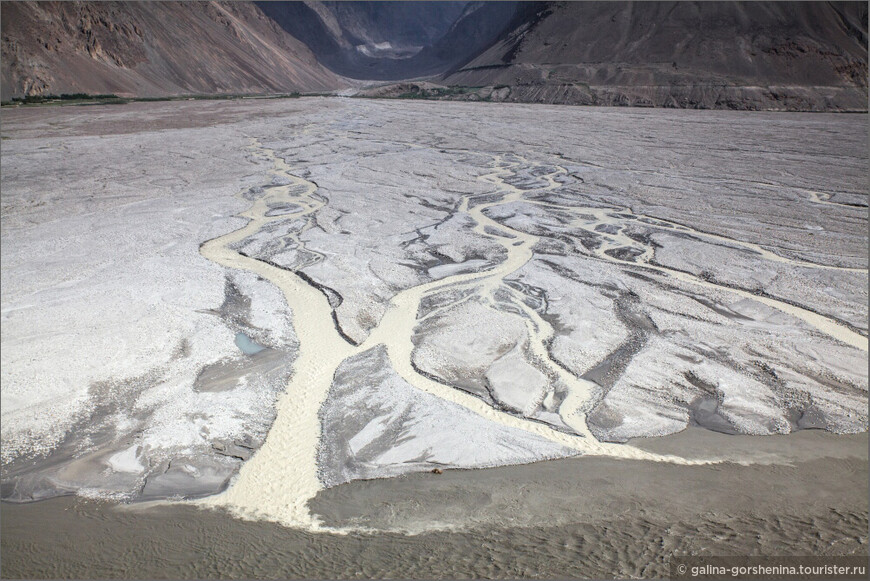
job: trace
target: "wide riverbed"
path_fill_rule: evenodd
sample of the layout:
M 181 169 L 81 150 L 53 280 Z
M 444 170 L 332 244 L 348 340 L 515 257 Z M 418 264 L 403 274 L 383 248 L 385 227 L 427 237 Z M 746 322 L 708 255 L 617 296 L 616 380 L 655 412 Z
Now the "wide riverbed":
M 666 560 L 650 551 L 696 553 L 729 546 L 760 555 L 787 541 L 806 553 L 851 554 L 866 550 L 867 488 L 867 138 L 863 116 L 682 111 L 313 98 L 3 109 L 2 138 L 2 476 L 4 564 L 29 575 L 137 575 L 182 560 L 187 576 L 268 576 L 637 575 L 665 573 Z M 70 526 L 101 546 L 112 530 L 131 526 L 138 532 L 112 540 L 124 554 L 148 537 L 174 556 L 142 552 L 142 569 L 76 569 L 77 556 L 64 553 L 52 537 Z M 249 533 L 295 546 L 263 566 L 231 557 Z M 203 561 L 173 543 L 172 527 L 188 514 L 193 538 L 223 547 Z M 486 538 L 498 537 L 489 554 L 475 541 L 453 570 L 426 547 Z M 410 552 L 407 567 L 385 557 L 397 542 Z M 40 539 L 40 525 L 63 513 L 63 523 Z M 572 563 L 587 551 L 618 556 Z M 314 557 L 328 546 L 338 552 L 326 565 Z M 760 540 L 750 547 L 734 540 L 750 532 Z M 20 553 L 34 546 L 44 561 Z

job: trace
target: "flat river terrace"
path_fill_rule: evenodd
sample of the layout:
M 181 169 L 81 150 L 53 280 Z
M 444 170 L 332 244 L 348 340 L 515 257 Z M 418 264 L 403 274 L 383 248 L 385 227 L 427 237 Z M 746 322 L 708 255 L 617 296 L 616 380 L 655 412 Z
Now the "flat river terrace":
M 2 575 L 8 577 L 326 577 L 666 577 L 674 555 L 867 555 L 867 115 L 786 114 L 307 98 L 26 108 L 2 111 Z

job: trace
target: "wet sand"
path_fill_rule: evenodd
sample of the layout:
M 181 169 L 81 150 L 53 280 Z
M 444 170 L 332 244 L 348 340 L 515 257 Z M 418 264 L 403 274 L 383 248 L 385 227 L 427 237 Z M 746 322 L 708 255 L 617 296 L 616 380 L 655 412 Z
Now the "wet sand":
M 585 457 L 494 469 L 420 474 L 386 480 L 358 481 L 323 491 L 311 502 L 312 512 L 330 526 L 362 526 L 380 529 L 364 534 L 311 533 L 270 523 L 239 520 L 218 509 L 205 510 L 186 505 L 112 505 L 68 497 L 24 505 L 2 504 L 2 578 L 385 578 L 492 578 L 667 577 L 669 557 L 676 555 L 868 555 L 867 434 L 836 435 L 815 431 L 761 438 L 689 430 L 676 436 L 633 443 L 661 453 L 708 454 L 725 447 L 748 464 L 682 465 L 600 457 Z M 422 532 L 436 525 L 448 530 Z M 402 529 L 420 534 L 389 532 Z

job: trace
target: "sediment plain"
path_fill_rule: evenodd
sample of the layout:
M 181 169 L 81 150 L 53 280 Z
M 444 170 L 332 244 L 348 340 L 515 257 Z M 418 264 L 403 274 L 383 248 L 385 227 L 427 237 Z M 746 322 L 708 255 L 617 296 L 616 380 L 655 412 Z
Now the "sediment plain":
M 492 486 L 500 513 L 522 515 L 529 497 L 509 484 L 536 476 L 534 498 L 545 498 L 545 484 L 567 490 L 552 463 L 609 474 L 631 469 L 661 483 L 686 472 L 725 475 L 706 479 L 711 489 L 736 480 L 743 469 L 797 491 L 790 524 L 769 534 L 807 535 L 823 519 L 838 519 L 844 555 L 866 549 L 867 502 L 807 499 L 814 480 L 794 468 L 796 447 L 850 450 L 824 469 L 848 484 L 864 479 L 867 420 L 867 140 L 865 115 L 564 108 L 559 106 L 305 98 L 130 104 L 124 106 L 27 108 L 2 112 L 2 499 L 19 503 L 73 494 L 103 501 L 175 501 L 244 518 L 271 521 L 320 535 L 374 530 L 420 534 L 479 526 L 512 527 L 510 519 L 436 518 L 425 510 L 362 514 L 356 506 L 393 506 L 406 484 L 448 475 L 454 500 Z M 524 464 L 482 485 L 462 471 Z M 381 478 L 377 501 L 366 501 L 367 480 Z M 539 527 L 554 515 L 547 513 L 516 526 Z M 688 448 L 680 434 L 708 434 L 690 439 L 704 444 Z M 800 521 L 801 508 L 811 505 L 814 519 Z M 24 550 L 4 535 L 4 551 Z M 584 517 L 569 511 L 563 526 Z
M 813 430 L 762 439 L 691 429 L 673 436 L 646 440 L 656 450 L 703 456 L 724 445 L 747 463 L 688 466 L 588 456 L 482 470 L 449 470 L 438 476 L 426 472 L 383 480 L 359 481 L 321 491 L 310 506 L 329 526 L 370 528 L 367 533 L 343 534 L 312 532 L 264 521 L 239 520 L 222 511 L 204 511 L 185 505 L 118 504 L 64 497 L 31 504 L 4 505 L 2 524 L 3 573 L 5 577 L 60 578 L 317 578 L 328 579 L 403 578 L 672 578 L 671 559 L 675 555 L 867 555 L 867 435 L 838 435 Z

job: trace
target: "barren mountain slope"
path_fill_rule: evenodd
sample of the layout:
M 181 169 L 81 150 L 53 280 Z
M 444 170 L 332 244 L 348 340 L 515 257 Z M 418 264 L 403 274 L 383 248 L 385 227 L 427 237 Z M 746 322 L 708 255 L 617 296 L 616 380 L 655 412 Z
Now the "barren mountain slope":
M 867 109 L 867 3 L 715 2 L 571 2 L 541 4 L 537 12 L 475 59 L 445 77 L 444 84 L 469 86 L 504 85 L 510 87 L 510 94 L 498 97 L 518 101 L 751 109 L 762 108 L 793 109 Z
M 252 3 L 188 2 L 2 2 L 2 99 L 15 96 L 82 92 L 148 96 L 179 94 L 258 93 L 325 90 L 341 86 L 340 78 L 320 65 L 306 46 L 285 32 Z

